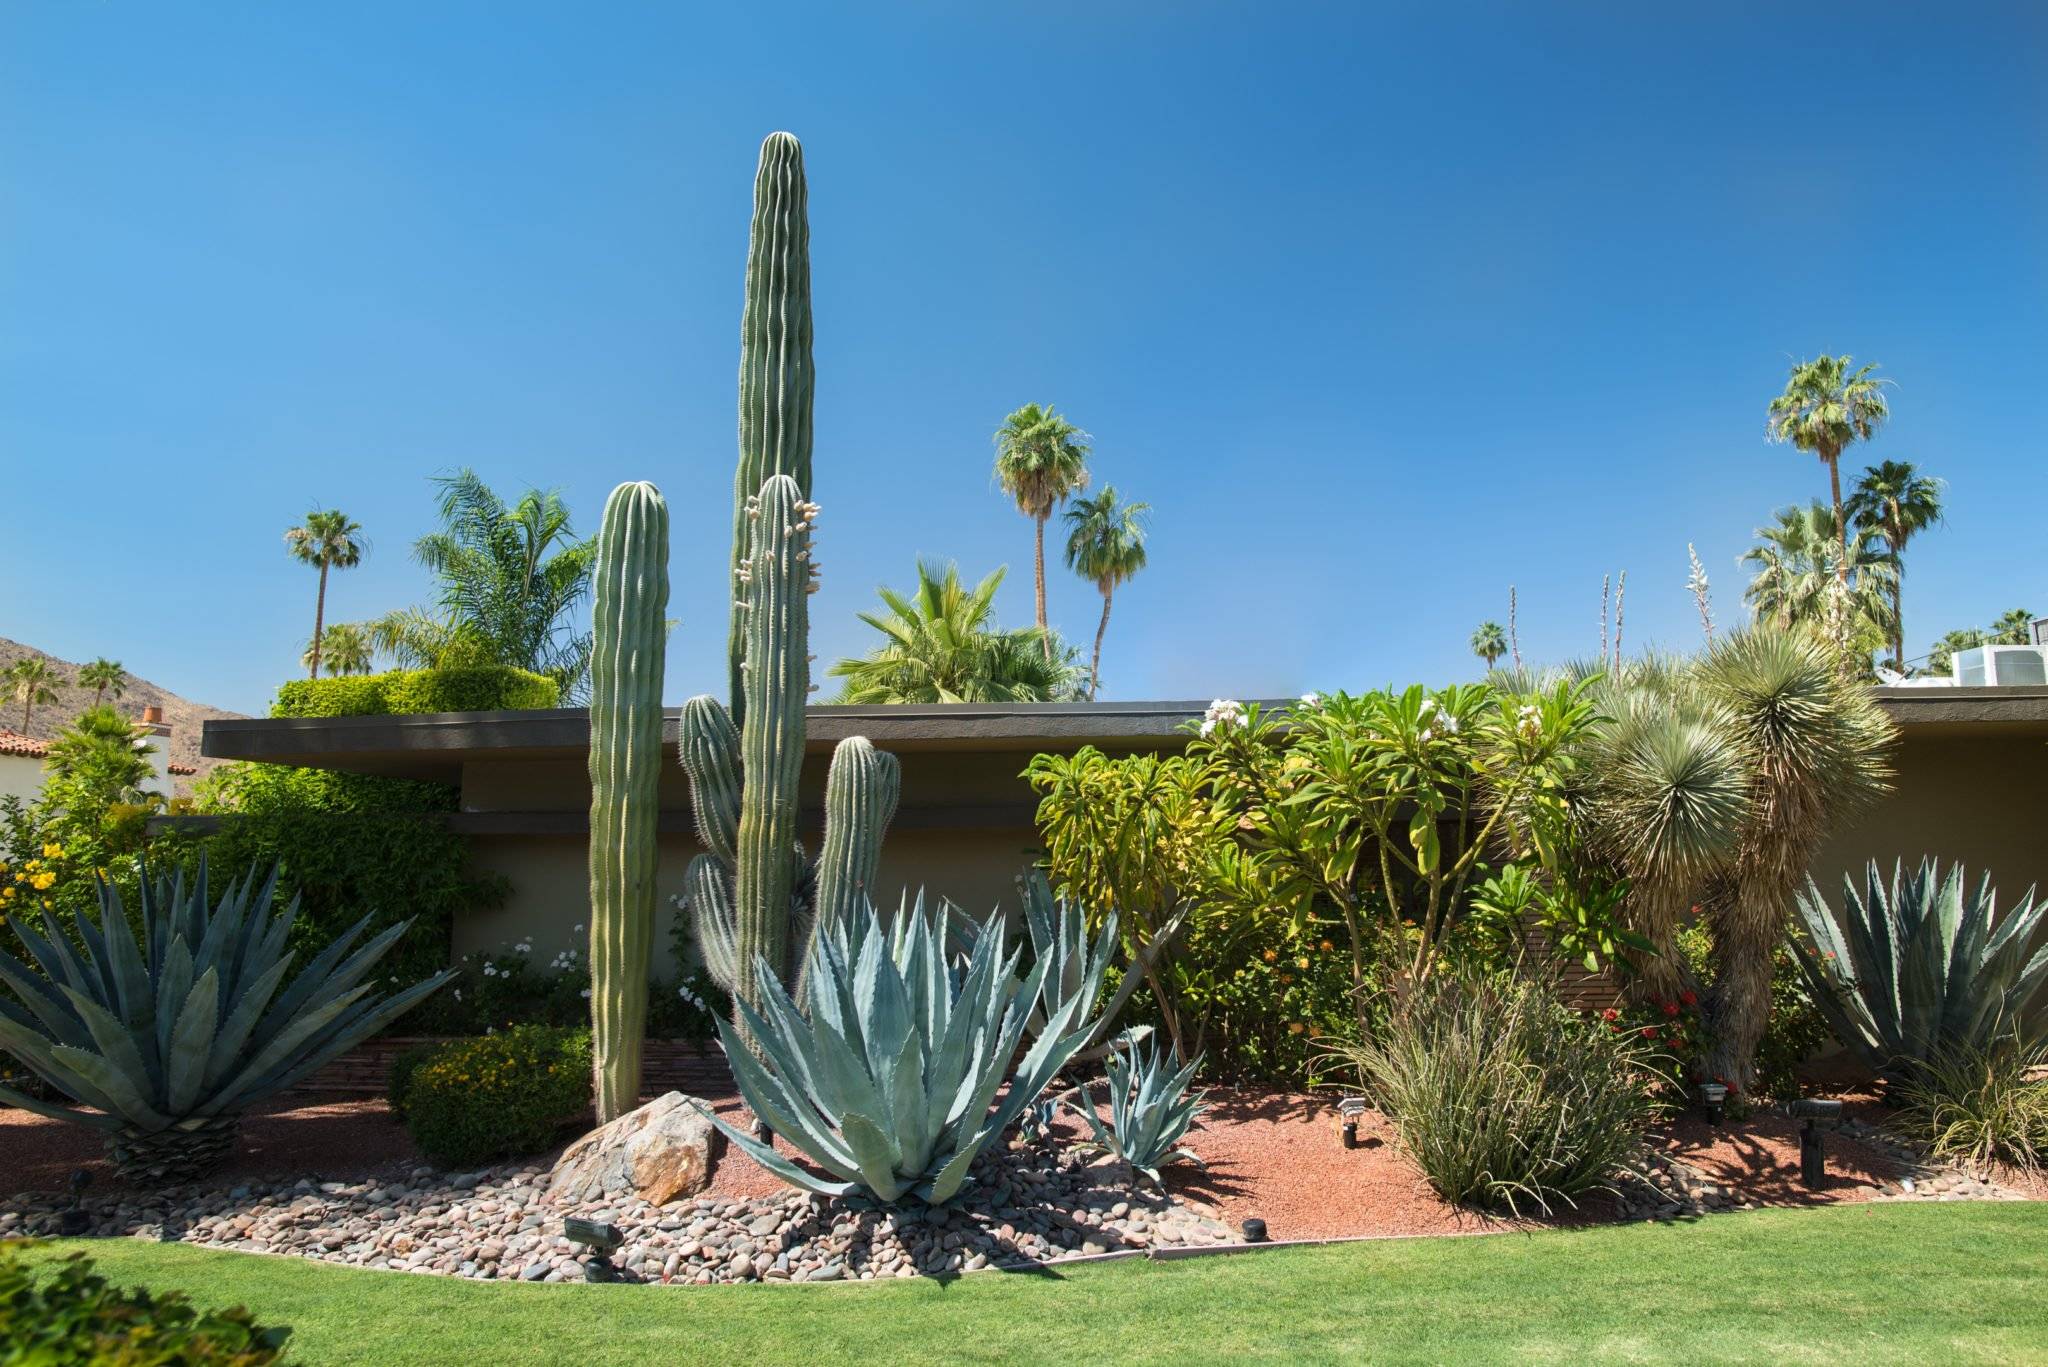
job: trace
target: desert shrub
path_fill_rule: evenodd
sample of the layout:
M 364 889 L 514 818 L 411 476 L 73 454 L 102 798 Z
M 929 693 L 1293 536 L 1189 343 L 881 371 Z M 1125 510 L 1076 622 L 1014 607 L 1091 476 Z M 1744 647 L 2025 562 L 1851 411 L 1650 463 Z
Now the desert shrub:
M 559 705 L 560 685 L 546 676 L 508 666 L 478 665 L 418 670 L 396 670 L 378 674 L 288 681 L 280 686 L 270 714 L 275 717 L 328 717 L 544 709 Z
M 420 1068 L 446 1046 L 447 1042 L 435 1040 L 416 1044 L 398 1053 L 392 1060 L 387 1072 L 386 1099 L 393 1113 L 403 1120 L 406 1115 L 406 1102 L 413 1078 Z
M 2048 1159 L 2048 1082 L 2041 1074 L 2048 1065 L 2048 1045 L 2026 1043 L 2007 1035 L 1986 1046 L 1963 1045 L 1927 1060 L 1898 1085 L 1895 1093 L 1902 1106 L 1894 1125 L 1938 1159 L 1967 1164 L 1982 1171 L 1996 1159 L 2033 1171 Z
M 261 764 L 225 765 L 199 787 L 197 811 L 224 818 L 212 832 L 172 829 L 152 841 L 153 862 L 193 861 L 203 847 L 216 868 L 282 865 L 280 885 L 295 888 L 302 902 L 292 941 L 304 960 L 367 914 L 374 929 L 411 918 L 413 925 L 392 952 L 386 971 L 409 983 L 447 966 L 452 925 L 458 916 L 498 907 L 509 891 L 502 877 L 478 875 L 469 868 L 466 843 L 438 819 L 457 806 L 457 791 L 449 785 Z
M 1602 1028 L 1561 1004 L 1551 984 L 1532 977 L 1440 975 L 1417 986 L 1376 1038 L 1344 1049 L 1378 1105 L 1389 1115 L 1403 1146 L 1446 1199 L 1521 1212 L 1525 1206 L 1545 1212 L 1608 1184 L 1661 1108 L 1643 1049 L 1631 1037 Z
M 591 1041 L 589 1031 L 528 1024 L 504 1032 L 445 1043 L 415 1065 L 402 1096 L 406 1125 L 422 1152 L 447 1167 L 475 1167 L 499 1158 L 531 1154 L 549 1147 L 563 1127 L 587 1111 L 592 1097 Z
M 87 1257 L 76 1253 L 42 1270 L 35 1269 L 19 1256 L 16 1245 L 0 1241 L 0 1364 L 68 1367 L 72 1364 L 118 1364 L 122 1367 L 256 1367 L 281 1360 L 290 1328 L 257 1325 L 247 1310 L 198 1311 L 178 1292 L 154 1294 L 142 1289 L 117 1289 L 96 1273 Z

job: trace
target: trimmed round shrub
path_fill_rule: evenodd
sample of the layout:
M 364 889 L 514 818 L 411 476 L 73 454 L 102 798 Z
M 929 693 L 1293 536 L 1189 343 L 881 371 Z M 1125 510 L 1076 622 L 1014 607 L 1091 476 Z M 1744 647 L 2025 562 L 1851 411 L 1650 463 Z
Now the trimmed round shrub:
M 121 1364 L 125 1367 L 259 1367 L 281 1360 L 290 1328 L 259 1326 L 245 1309 L 198 1312 L 180 1292 L 155 1295 L 143 1289 L 117 1289 L 93 1271 L 93 1263 L 80 1253 L 37 1269 L 18 1256 L 15 1245 L 0 1240 L 0 1362 L 68 1367 L 72 1364 Z
M 412 1046 L 394 1057 L 388 1069 L 386 1099 L 394 1114 L 403 1120 L 406 1115 L 406 1101 L 413 1077 L 420 1067 L 446 1046 L 445 1041 L 431 1041 Z
M 1606 1188 L 1640 1143 L 1641 1134 L 1662 1108 L 1648 1054 L 1629 1036 L 1615 1035 L 1561 1004 L 1553 986 L 1542 980 L 1501 974 L 1481 979 L 1442 975 L 1418 987 L 1396 1010 L 1380 1037 L 1342 1051 L 1357 1065 L 1369 1092 L 1388 1115 L 1404 1148 L 1447 1200 L 1521 1212 L 1525 1206 L 1548 1214 L 1556 1201 L 1573 1206 L 1580 1195 Z
M 543 1026 L 521 1026 L 504 1032 L 444 1043 L 413 1065 L 400 1099 L 407 1128 L 423 1153 L 444 1167 L 473 1168 L 501 1158 L 529 1155 L 550 1147 L 565 1126 L 580 1119 L 593 1101 L 590 1031 Z

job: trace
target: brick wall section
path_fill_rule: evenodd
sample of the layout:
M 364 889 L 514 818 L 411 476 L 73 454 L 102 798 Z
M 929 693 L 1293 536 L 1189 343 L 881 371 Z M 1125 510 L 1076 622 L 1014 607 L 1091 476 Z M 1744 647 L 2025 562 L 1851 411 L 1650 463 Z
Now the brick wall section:
M 673 1090 L 700 1097 L 715 1098 L 736 1094 L 725 1058 L 717 1046 L 687 1041 L 649 1040 L 644 1047 L 643 1090 L 653 1096 Z M 432 1037 L 387 1037 L 371 1040 L 342 1056 L 291 1090 L 359 1097 L 382 1097 L 386 1091 L 390 1066 L 397 1055 L 418 1044 L 439 1042 Z

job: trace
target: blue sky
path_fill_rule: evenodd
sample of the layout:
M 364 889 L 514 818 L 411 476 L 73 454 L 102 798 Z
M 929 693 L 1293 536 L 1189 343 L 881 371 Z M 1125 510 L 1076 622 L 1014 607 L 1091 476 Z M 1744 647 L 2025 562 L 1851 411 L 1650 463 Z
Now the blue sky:
M 1639 5 L 1458 6 L 405 4 L 159 6 L 13 2 L 0 16 L 0 633 L 74 659 L 105 653 L 193 699 L 255 712 L 291 673 L 311 621 L 314 575 L 287 562 L 280 535 L 309 505 L 340 505 L 366 525 L 372 556 L 332 585 L 329 619 L 366 617 L 424 596 L 408 544 L 430 525 L 429 473 L 472 464 L 500 489 L 559 486 L 588 530 L 619 479 L 655 480 L 673 507 L 671 702 L 718 683 L 741 287 L 751 174 L 760 137 L 782 127 L 804 138 L 810 170 L 818 347 L 816 478 L 825 589 L 813 602 L 814 648 L 824 661 L 863 647 L 876 583 L 908 583 L 917 554 L 1010 568 L 1004 620 L 1030 616 L 1029 527 L 991 486 L 989 432 L 1018 403 L 1054 401 L 1096 437 L 1096 476 L 1154 504 L 1153 566 L 1119 597 L 1105 655 L 1106 697 L 1257 695 L 1469 674 L 1468 634 L 1519 586 L 1523 654 L 1549 660 L 1596 648 L 1601 574 L 1627 569 L 1630 642 L 1694 643 L 1684 546 L 1697 543 L 1725 620 L 1740 615 L 1738 556 L 1773 508 L 1825 490 L 1818 462 L 1763 440 L 1763 408 L 1793 357 L 1848 350 L 1896 378 L 1895 421 L 1870 454 L 1912 460 L 1949 481 L 1950 524 L 1913 548 L 1907 582 L 1908 649 L 2019 604 L 2048 612 L 2040 403 L 2048 346 L 2048 10 L 2036 4 L 1913 6 L 1719 6 L 1678 21 Z M 1052 582 L 1056 624 L 1085 641 L 1100 600 L 1064 572 Z

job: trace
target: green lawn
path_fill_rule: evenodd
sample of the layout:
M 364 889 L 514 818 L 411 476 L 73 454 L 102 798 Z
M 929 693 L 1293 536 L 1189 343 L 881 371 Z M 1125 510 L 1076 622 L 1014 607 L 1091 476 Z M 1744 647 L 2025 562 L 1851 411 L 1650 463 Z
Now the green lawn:
M 317 1364 L 912 1361 L 911 1353 L 943 1361 L 1493 1361 L 2048 1362 L 2048 1206 L 2017 1203 L 1925 1203 L 1722 1215 L 1695 1223 L 1469 1238 L 1413 1239 L 1153 1264 L 1137 1259 L 1047 1275 L 980 1274 L 947 1282 L 713 1288 L 493 1285 L 122 1240 L 86 1245 L 113 1279 L 187 1290 L 201 1304 L 248 1304 L 263 1321 L 294 1325 L 295 1361 Z

